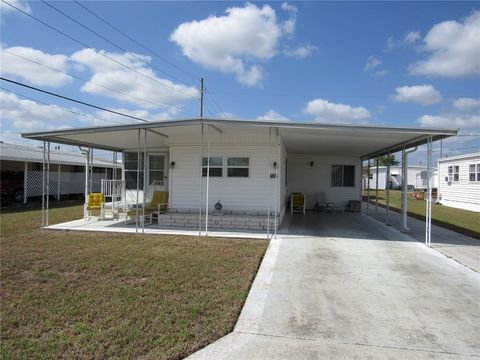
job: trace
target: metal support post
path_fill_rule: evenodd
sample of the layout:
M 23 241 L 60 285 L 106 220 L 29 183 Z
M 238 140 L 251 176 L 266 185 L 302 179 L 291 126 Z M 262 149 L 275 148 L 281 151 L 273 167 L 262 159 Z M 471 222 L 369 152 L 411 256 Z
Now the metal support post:
M 367 215 L 369 214 L 370 198 L 370 178 L 371 164 L 370 159 L 368 159 L 367 170 L 368 170 L 367 179 L 367 200 L 366 209 Z
M 24 179 L 23 198 L 23 204 L 25 204 L 27 203 L 28 191 L 28 162 L 25 162 L 24 165 Z
M 90 171 L 89 186 L 89 192 L 92 193 L 93 191 L 93 149 L 94 148 L 90 147 L 90 166 L 89 173 Z
M 389 219 L 390 207 L 390 191 L 391 183 L 390 162 L 390 152 L 388 152 L 387 157 L 386 182 L 386 218 L 385 222 L 389 227 L 390 223 Z
M 199 201 L 198 228 L 200 237 L 202 234 L 201 228 L 202 224 L 202 211 L 203 189 L 203 168 L 204 146 L 203 142 L 204 138 L 204 125 L 202 122 L 201 127 L 201 147 L 200 168 L 200 172 Z
M 142 214 L 143 218 L 142 225 L 142 233 L 144 233 L 145 225 L 145 215 L 146 193 L 147 187 L 146 189 L 147 172 L 146 174 L 147 168 L 147 129 L 144 129 L 144 150 L 143 154 L 144 158 L 144 163 L 143 167 L 144 171 L 143 184 L 143 199 Z M 158 216 L 160 216 L 159 213 Z
M 46 167 L 46 141 L 44 141 L 43 144 L 43 152 L 42 171 L 42 229 L 45 225 L 45 189 L 46 173 L 45 175 Z
M 47 175 L 46 184 L 46 220 L 45 222 L 47 227 L 49 224 L 49 207 L 50 187 L 50 141 L 48 141 L 47 144 L 47 158 L 46 177 Z
M 138 136 L 137 157 L 137 168 L 136 189 L 136 217 L 135 221 L 136 227 L 136 233 L 138 233 L 138 221 L 139 211 L 138 207 L 139 203 L 139 196 L 140 176 L 140 145 L 141 131 L 142 130 L 138 129 Z
M 206 185 L 206 194 L 205 215 L 205 235 L 208 236 L 208 223 L 209 195 L 209 180 L 210 160 L 210 148 L 209 127 L 207 124 L 206 138 L 207 136 L 207 164 Z
M 56 166 L 58 166 L 57 171 L 57 201 L 61 200 L 60 199 L 61 193 L 61 165 L 60 163 Z
M 431 245 L 431 227 L 432 205 L 432 187 L 431 183 L 432 169 L 431 171 L 432 165 L 432 138 L 429 136 L 427 146 L 427 187 L 426 210 L 426 226 L 425 239 L 425 243 L 429 248 Z
M 376 181 L 375 198 L 375 216 L 377 219 L 378 215 L 378 185 L 379 167 L 379 158 L 377 155 L 376 162 Z

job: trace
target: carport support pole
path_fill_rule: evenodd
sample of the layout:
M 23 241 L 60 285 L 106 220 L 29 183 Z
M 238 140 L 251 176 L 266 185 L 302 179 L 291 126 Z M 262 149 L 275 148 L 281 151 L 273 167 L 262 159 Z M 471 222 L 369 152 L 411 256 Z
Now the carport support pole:
M 425 239 L 425 243 L 429 248 L 431 245 L 431 223 L 432 201 L 432 197 L 431 174 L 432 150 L 432 138 L 429 136 L 427 146 L 427 190 L 426 213 L 426 228 Z
M 89 191 L 90 193 L 93 192 L 93 149 L 94 148 L 90 147 L 90 152 L 89 150 L 90 158 L 90 170 L 89 187 Z
M 390 191 L 391 181 L 390 164 L 389 159 L 390 161 L 390 152 L 388 152 L 387 157 L 386 182 L 386 219 L 385 223 L 389 226 L 390 224 L 389 220 L 390 204 Z
M 142 224 L 142 234 L 144 233 L 145 225 L 145 204 L 146 192 L 146 188 L 147 172 L 146 174 L 147 168 L 147 129 L 144 129 L 144 149 L 143 153 L 144 159 L 143 170 L 144 168 L 143 187 L 143 196 L 142 215 L 143 219 Z M 150 216 L 150 221 L 152 221 L 152 219 Z
M 140 145 L 141 131 L 139 127 L 138 132 L 137 155 L 137 168 L 136 189 L 136 217 L 135 221 L 136 227 L 136 233 L 138 233 L 138 219 L 139 211 L 138 207 L 139 203 L 139 186 L 140 180 L 139 182 L 140 176 Z
M 402 204 L 401 210 L 402 220 L 402 224 L 401 229 L 403 232 L 410 231 L 407 225 L 408 217 L 407 219 L 408 211 L 408 194 L 407 190 L 408 178 L 408 153 L 405 147 L 403 147 L 402 152 L 402 188 L 401 192 Z
M 376 179 L 375 200 L 375 216 L 377 219 L 378 215 L 378 185 L 379 167 L 379 158 L 377 155 L 376 160 Z
M 367 176 L 367 200 L 366 209 L 367 215 L 369 214 L 370 196 L 370 176 L 371 164 L 370 159 L 368 159 L 367 168 L 368 171 Z
M 61 165 L 59 162 L 58 166 L 57 179 L 57 201 L 61 200 L 60 199 L 61 187 Z
M 43 152 L 42 171 L 42 229 L 45 225 L 45 177 L 46 157 L 46 141 L 44 141 L 43 144 Z
M 47 141 L 47 158 L 46 179 L 46 226 L 50 225 L 49 224 L 49 205 L 50 185 L 49 187 L 50 181 L 50 141 Z
M 85 175 L 85 196 L 84 194 L 85 200 L 85 205 L 88 201 L 88 196 L 89 172 L 90 152 L 88 147 L 86 151 Z M 85 206 L 84 209 L 84 219 L 87 219 L 87 211 Z
M 206 185 L 206 194 L 205 215 L 205 235 L 208 236 L 208 212 L 209 192 L 209 178 L 210 158 L 210 146 L 209 131 L 209 127 L 207 124 L 206 138 L 207 136 L 207 164 Z
M 27 203 L 28 179 L 28 162 L 25 162 L 24 165 L 24 181 L 23 198 L 23 203 L 25 204 Z
M 200 172 L 199 177 L 200 175 L 199 198 L 199 213 L 198 224 L 199 236 L 201 236 L 202 216 L 202 210 L 203 188 L 203 166 L 204 146 L 203 142 L 204 136 L 204 125 L 202 122 L 201 127 L 201 147 L 200 168 Z

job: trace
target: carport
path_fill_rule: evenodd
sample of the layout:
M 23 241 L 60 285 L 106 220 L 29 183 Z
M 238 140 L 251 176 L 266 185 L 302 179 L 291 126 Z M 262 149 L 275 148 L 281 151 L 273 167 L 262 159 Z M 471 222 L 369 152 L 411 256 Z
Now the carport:
M 276 122 L 201 118 L 65 130 L 23 134 L 27 138 L 44 141 L 44 224 L 48 226 L 48 177 L 50 142 L 81 146 L 85 151 L 87 162 L 95 149 L 112 151 L 114 161 L 119 153 L 129 153 L 135 164 L 136 178 L 130 179 L 136 190 L 135 209 L 143 209 L 149 184 L 141 181 L 140 172 L 147 167 L 147 154 L 156 151 L 165 151 L 165 166 L 169 179 L 190 180 L 191 184 L 182 188 L 182 181 L 168 180 L 169 193 L 177 189 L 177 193 L 196 188 L 189 197 L 189 214 L 194 207 L 198 215 L 192 215 L 192 222 L 197 221 L 199 235 L 214 235 L 209 229 L 214 201 L 215 179 L 211 179 L 211 162 L 206 160 L 204 165 L 192 160 L 198 155 L 210 160 L 220 148 L 237 154 L 254 145 L 260 151 L 250 157 L 260 165 L 252 166 L 251 181 L 243 191 L 243 195 L 236 198 L 237 206 L 243 206 L 242 202 L 250 205 L 256 201 L 256 208 L 240 208 L 244 216 L 255 210 L 255 216 L 266 216 L 266 235 L 275 237 L 277 228 L 285 213 L 289 193 L 296 192 L 323 191 L 320 186 L 324 187 L 328 197 L 334 197 L 337 202 L 362 199 L 363 162 L 367 162 L 367 174 L 371 171 L 371 160 L 398 152 L 402 152 L 402 166 L 407 167 L 409 153 L 421 145 L 427 145 L 428 180 L 425 243 L 430 245 L 431 207 L 432 142 L 456 135 L 457 130 L 447 129 L 408 128 L 361 125 L 348 125 L 294 122 Z M 403 230 L 407 230 L 406 180 L 403 182 L 402 193 Z M 366 214 L 378 214 L 378 183 L 375 190 L 375 205 L 367 204 Z M 237 190 L 235 182 L 225 182 L 223 196 L 231 195 Z M 189 148 L 189 154 L 176 161 L 182 155 L 172 150 Z M 137 220 L 135 231 L 145 232 L 144 221 L 140 227 Z M 387 190 L 387 224 L 389 221 L 389 194 Z M 87 195 L 89 178 L 87 171 L 85 186 Z M 126 182 L 123 178 L 116 181 L 123 186 Z M 180 171 L 184 171 L 180 176 L 173 176 Z M 187 163 L 190 167 L 189 171 L 185 171 Z M 367 188 L 368 196 L 373 189 Z M 347 174 L 351 179 L 346 182 Z

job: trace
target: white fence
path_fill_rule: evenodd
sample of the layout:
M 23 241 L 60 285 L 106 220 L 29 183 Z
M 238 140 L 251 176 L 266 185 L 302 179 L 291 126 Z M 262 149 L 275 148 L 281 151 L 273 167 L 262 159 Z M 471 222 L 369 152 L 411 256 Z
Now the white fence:
M 60 195 L 77 194 L 83 194 L 85 190 L 85 173 L 73 172 L 50 172 L 49 195 L 53 195 L 59 197 Z M 42 181 L 43 171 L 27 171 L 26 182 L 24 192 L 25 199 L 29 197 L 42 195 Z M 100 192 L 101 188 L 101 180 L 106 178 L 108 176 L 103 173 L 93 173 L 92 182 L 92 192 Z

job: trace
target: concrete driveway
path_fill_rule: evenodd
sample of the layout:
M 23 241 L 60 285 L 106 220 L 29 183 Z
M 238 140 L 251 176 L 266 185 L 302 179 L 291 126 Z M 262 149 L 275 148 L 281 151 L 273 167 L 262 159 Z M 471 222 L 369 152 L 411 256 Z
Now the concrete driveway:
M 272 240 L 234 331 L 230 334 L 192 355 L 190 359 L 365 359 L 451 359 L 480 357 L 480 278 L 479 274 L 412 239 L 362 214 L 313 215 L 293 217 L 277 240 Z

